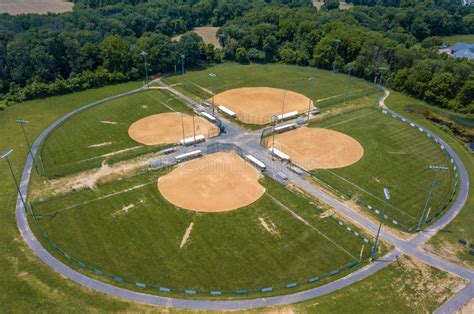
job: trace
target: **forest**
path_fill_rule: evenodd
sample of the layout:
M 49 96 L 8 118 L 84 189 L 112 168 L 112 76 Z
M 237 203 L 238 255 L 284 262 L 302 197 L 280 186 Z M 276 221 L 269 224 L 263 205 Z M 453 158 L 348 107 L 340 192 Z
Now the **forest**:
M 338 10 L 339 0 L 327 0 L 319 12 L 308 0 L 74 0 L 75 6 L 73 12 L 43 15 L 30 14 L 15 16 L 0 14 L 0 97 L 9 104 L 35 98 L 71 92 L 111 83 L 144 78 L 144 60 L 140 52 L 148 52 L 147 62 L 151 74 L 171 72 L 181 65 L 181 55 L 185 56 L 184 62 L 187 67 L 227 61 L 266 63 L 282 63 L 331 69 L 381 83 L 399 91 L 405 92 L 437 106 L 452 109 L 463 113 L 474 114 L 474 62 L 466 59 L 455 59 L 439 53 L 438 49 L 443 43 L 441 36 L 474 33 L 474 6 L 463 6 L 461 0 L 347 0 L 356 6 L 349 10 Z M 176 35 L 185 33 L 194 27 L 207 25 L 219 26 L 218 38 L 222 45 L 222 50 L 206 44 L 195 33 L 188 33 L 175 42 L 172 38 Z

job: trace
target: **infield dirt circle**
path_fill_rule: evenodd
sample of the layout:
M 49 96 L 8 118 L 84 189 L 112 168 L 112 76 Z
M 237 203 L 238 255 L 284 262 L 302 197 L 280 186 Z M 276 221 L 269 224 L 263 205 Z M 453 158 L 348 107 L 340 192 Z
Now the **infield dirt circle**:
M 183 126 L 184 128 L 184 137 L 187 138 L 200 135 L 202 135 L 207 138 L 218 135 L 219 131 L 217 127 L 213 124 L 201 117 L 194 117 L 195 135 L 193 131 L 193 120 L 192 116 L 186 115 L 181 116 L 181 114 L 176 112 L 167 112 L 146 117 L 137 121 L 131 125 L 128 131 L 129 136 L 134 140 L 145 145 L 171 144 L 178 143 L 183 137 Z
M 291 131 L 275 135 L 275 148 L 289 155 L 293 163 L 306 170 L 323 169 L 332 169 L 345 167 L 353 164 L 360 160 L 364 153 L 364 149 L 357 140 L 341 132 L 320 128 L 308 128 L 304 127 Z M 274 144 L 271 137 L 267 139 L 266 147 L 270 147 Z
M 300 113 L 307 112 L 311 101 L 311 108 L 313 108 L 313 102 L 307 97 L 298 93 L 275 88 L 263 87 L 245 87 L 225 91 L 214 96 L 214 101 L 216 105 L 222 105 L 235 112 L 239 120 L 245 123 L 258 124 L 269 124 L 273 115 L 281 115 L 283 108 L 285 113 L 296 111 Z M 283 107 L 284 100 L 284 109 Z
M 159 178 L 158 183 L 158 189 L 165 199 L 178 207 L 194 211 L 203 212 L 222 212 L 234 210 L 251 204 L 259 199 L 264 194 L 265 189 L 258 181 L 261 176 L 261 173 L 235 153 L 227 153 L 219 152 L 181 164 L 175 169 L 168 174 Z

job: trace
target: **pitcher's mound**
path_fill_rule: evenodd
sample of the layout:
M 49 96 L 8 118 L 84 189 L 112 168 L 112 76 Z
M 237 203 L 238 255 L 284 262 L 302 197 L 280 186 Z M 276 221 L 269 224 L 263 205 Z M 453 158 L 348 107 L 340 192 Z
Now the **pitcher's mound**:
M 262 125 L 270 123 L 273 115 L 278 115 L 282 114 L 283 101 L 285 97 L 284 113 L 296 111 L 300 113 L 307 112 L 309 105 L 310 99 L 303 95 L 295 92 L 287 91 L 284 97 L 284 90 L 275 88 L 263 87 L 244 87 L 225 91 L 214 96 L 215 105 L 222 105 L 230 109 L 236 113 L 238 119 L 245 123 Z M 311 101 L 311 107 L 314 105 Z
M 129 136 L 134 140 L 145 145 L 171 144 L 178 143 L 183 137 L 183 126 L 184 128 L 184 137 L 188 138 L 194 136 L 193 127 L 193 121 L 192 116 L 186 115 L 181 116 L 181 114 L 176 112 L 167 112 L 146 117 L 137 121 L 131 125 L 128 131 Z M 195 135 L 202 135 L 207 138 L 219 135 L 218 127 L 201 117 L 194 117 Z
M 363 147 L 353 138 L 343 133 L 327 129 L 317 128 L 300 128 L 295 130 L 276 135 L 275 138 L 275 148 L 289 155 L 293 163 L 306 170 L 321 169 L 332 169 L 345 167 L 355 163 L 361 159 L 364 153 Z M 273 142 L 270 137 L 265 145 L 270 148 Z
M 234 210 L 251 204 L 259 199 L 264 194 L 265 189 L 258 181 L 261 175 L 259 171 L 245 161 L 238 155 L 234 153 L 224 153 L 220 152 L 181 164 L 175 169 L 168 174 L 159 178 L 158 183 L 158 189 L 165 199 L 178 207 L 194 211 L 203 212 L 222 212 Z

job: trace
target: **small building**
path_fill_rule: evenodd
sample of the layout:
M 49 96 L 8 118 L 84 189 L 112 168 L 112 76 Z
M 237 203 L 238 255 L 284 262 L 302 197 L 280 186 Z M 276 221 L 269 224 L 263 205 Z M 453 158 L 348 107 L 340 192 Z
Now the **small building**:
M 454 57 L 459 58 L 461 58 L 474 59 L 474 44 L 462 43 L 459 42 L 454 45 L 451 49 L 451 53 Z

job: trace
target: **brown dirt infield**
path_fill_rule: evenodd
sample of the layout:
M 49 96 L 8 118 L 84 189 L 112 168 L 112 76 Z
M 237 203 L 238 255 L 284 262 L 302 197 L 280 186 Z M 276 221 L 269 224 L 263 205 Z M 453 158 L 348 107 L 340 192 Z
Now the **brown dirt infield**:
M 300 113 L 307 112 L 310 99 L 303 95 L 295 92 L 287 91 L 284 98 L 284 90 L 275 88 L 263 87 L 246 87 L 242 88 L 232 89 L 215 95 L 214 98 L 216 105 L 222 105 L 230 109 L 236 113 L 238 119 L 244 123 L 259 124 L 267 124 L 271 122 L 272 115 L 278 115 L 282 114 L 283 99 L 285 99 L 284 113 L 295 111 Z M 311 107 L 314 107 L 312 102 Z
M 364 150 L 360 143 L 353 138 L 343 133 L 327 129 L 317 128 L 308 128 L 304 127 L 291 131 L 275 135 L 275 148 L 285 153 L 290 156 L 292 162 L 306 170 L 321 169 L 332 169 L 345 167 L 355 163 L 361 159 L 364 153 Z M 272 138 L 268 137 L 266 143 L 267 148 L 272 146 Z
M 178 143 L 183 137 L 181 114 L 176 112 L 167 112 L 146 117 L 135 122 L 131 125 L 128 131 L 129 136 L 134 140 L 145 145 L 171 144 Z M 196 135 L 202 135 L 207 138 L 217 136 L 219 131 L 217 127 L 213 124 L 201 117 L 196 116 L 195 121 Z M 193 136 L 193 125 L 192 116 L 186 115 L 183 116 L 185 137 L 188 138 Z
M 259 171 L 252 166 L 235 153 L 224 153 L 220 152 L 181 164 L 175 169 L 168 174 L 159 178 L 158 183 L 158 189 L 165 199 L 178 207 L 194 211 L 203 212 L 222 212 L 234 210 L 251 204 L 259 199 L 264 194 L 265 189 L 258 181 L 261 175 Z

